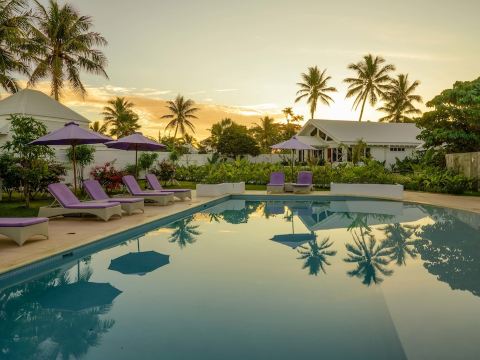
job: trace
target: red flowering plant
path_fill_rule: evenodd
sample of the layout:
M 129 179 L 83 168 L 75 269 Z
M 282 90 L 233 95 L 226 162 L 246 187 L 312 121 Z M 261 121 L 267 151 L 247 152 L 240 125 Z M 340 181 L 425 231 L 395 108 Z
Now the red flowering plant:
M 114 162 L 108 162 L 101 166 L 96 166 L 91 170 L 90 174 L 95 180 L 99 181 L 100 184 L 106 188 L 107 192 L 111 192 L 120 189 L 123 185 L 122 178 L 125 174 L 123 171 L 115 169 Z

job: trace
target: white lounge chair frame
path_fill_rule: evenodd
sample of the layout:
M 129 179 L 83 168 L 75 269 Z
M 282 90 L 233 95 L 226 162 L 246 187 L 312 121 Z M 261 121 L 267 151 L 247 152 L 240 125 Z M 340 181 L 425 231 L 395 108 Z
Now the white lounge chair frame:
M 0 227 L 0 234 L 4 235 L 9 238 L 16 242 L 19 246 L 23 245 L 30 237 L 37 235 L 43 236 L 47 239 L 49 238 L 48 229 L 48 220 L 40 223 L 25 226 L 5 227 Z
M 152 195 L 147 194 L 143 193 L 139 195 L 132 195 L 132 197 L 138 198 L 142 198 L 144 199 L 146 204 L 157 205 L 165 206 L 169 204 L 174 202 L 174 195 L 172 194 L 167 194 L 169 195 L 159 193 L 156 195 L 152 191 Z
M 293 192 L 296 194 L 307 194 L 311 192 L 313 188 L 313 184 L 308 186 L 303 185 L 303 186 L 295 184 L 292 184 Z
M 281 193 L 285 192 L 285 185 L 267 185 L 267 193 L 271 193 L 273 194 L 277 193 Z
M 144 203 L 143 201 L 133 202 L 121 202 L 119 201 L 121 207 L 124 212 L 128 215 L 132 215 L 136 210 L 141 210 L 143 214 L 145 212 L 144 207 Z M 110 201 L 107 200 L 92 200 L 89 202 L 107 203 Z M 110 202 L 116 202 L 115 201 L 115 197 L 112 197 Z M 126 198 L 126 196 L 122 196 L 122 198 Z
M 73 208 L 66 208 L 59 206 L 54 206 L 53 204 L 49 206 L 40 207 L 38 215 L 40 217 L 53 217 L 66 215 L 73 214 L 79 214 L 77 215 L 86 214 L 93 215 L 99 217 L 105 221 L 107 221 L 112 217 L 116 215 L 120 217 L 122 216 L 122 209 L 121 205 L 117 205 L 109 207 L 103 208 L 81 208 L 77 209 Z

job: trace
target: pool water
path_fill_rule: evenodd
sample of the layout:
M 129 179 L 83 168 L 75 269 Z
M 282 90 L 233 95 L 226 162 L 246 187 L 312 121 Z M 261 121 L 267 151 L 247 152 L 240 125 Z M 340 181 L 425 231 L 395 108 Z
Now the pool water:
M 480 217 L 475 214 L 433 207 L 384 201 L 342 200 L 319 202 L 229 200 L 135 238 L 126 239 L 112 247 L 0 290 L 0 359 L 348 359 L 479 359 L 480 350 Z

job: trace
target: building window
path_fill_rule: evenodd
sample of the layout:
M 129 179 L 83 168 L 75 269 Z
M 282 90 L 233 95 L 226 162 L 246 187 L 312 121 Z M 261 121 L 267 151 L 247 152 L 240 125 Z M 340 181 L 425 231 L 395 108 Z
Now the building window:
M 371 158 L 371 150 L 368 146 L 365 150 L 365 157 L 367 158 Z
M 343 160 L 343 149 L 341 148 L 332 148 L 332 157 L 331 161 L 334 162 L 342 162 Z
M 395 146 L 390 146 L 390 151 L 393 152 L 405 152 L 405 147 Z
M 317 129 L 316 128 L 314 129 L 313 130 L 310 134 L 310 136 L 317 136 Z

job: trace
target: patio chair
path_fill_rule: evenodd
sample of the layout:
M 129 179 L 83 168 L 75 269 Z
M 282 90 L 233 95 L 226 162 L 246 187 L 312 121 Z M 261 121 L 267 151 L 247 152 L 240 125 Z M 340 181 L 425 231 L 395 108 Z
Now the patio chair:
M 280 193 L 284 192 L 285 186 L 285 174 L 282 172 L 272 172 L 270 175 L 270 181 L 267 185 L 267 193 Z
M 172 192 L 164 192 L 146 191 L 141 189 L 135 178 L 131 175 L 125 175 L 122 179 L 127 189 L 132 196 L 137 197 L 142 197 L 145 201 L 152 202 L 159 205 L 168 205 L 169 203 L 174 201 L 174 196 Z
M 191 189 L 171 189 L 165 190 L 162 186 L 158 180 L 158 178 L 153 174 L 146 174 L 145 177 L 149 186 L 153 191 L 158 192 L 171 192 L 175 195 L 173 196 L 183 201 L 187 198 L 192 199 L 191 193 Z
M 297 178 L 297 182 L 292 184 L 293 192 L 296 193 L 304 193 L 302 194 L 309 193 L 313 188 L 313 173 L 309 171 L 301 171 L 300 173 L 299 171 Z
M 41 218 L 0 218 L 0 234 L 1 234 L 13 240 L 20 246 L 24 244 L 26 240 L 33 236 L 38 235 L 44 236 L 48 240 L 48 219 L 43 217 Z
M 48 189 L 60 206 L 50 206 L 40 207 L 38 217 L 48 217 L 61 216 L 71 214 L 88 214 L 96 216 L 107 222 L 112 216 L 118 215 L 120 218 L 122 214 L 121 206 L 119 202 L 80 202 L 70 189 L 65 184 L 59 183 L 58 183 L 48 185 Z
M 120 203 L 123 211 L 130 215 L 136 210 L 140 210 L 144 213 L 144 199 L 142 198 L 126 197 L 110 198 L 97 180 L 86 180 L 83 182 L 83 186 L 88 195 L 95 201 L 102 202 L 116 202 Z

